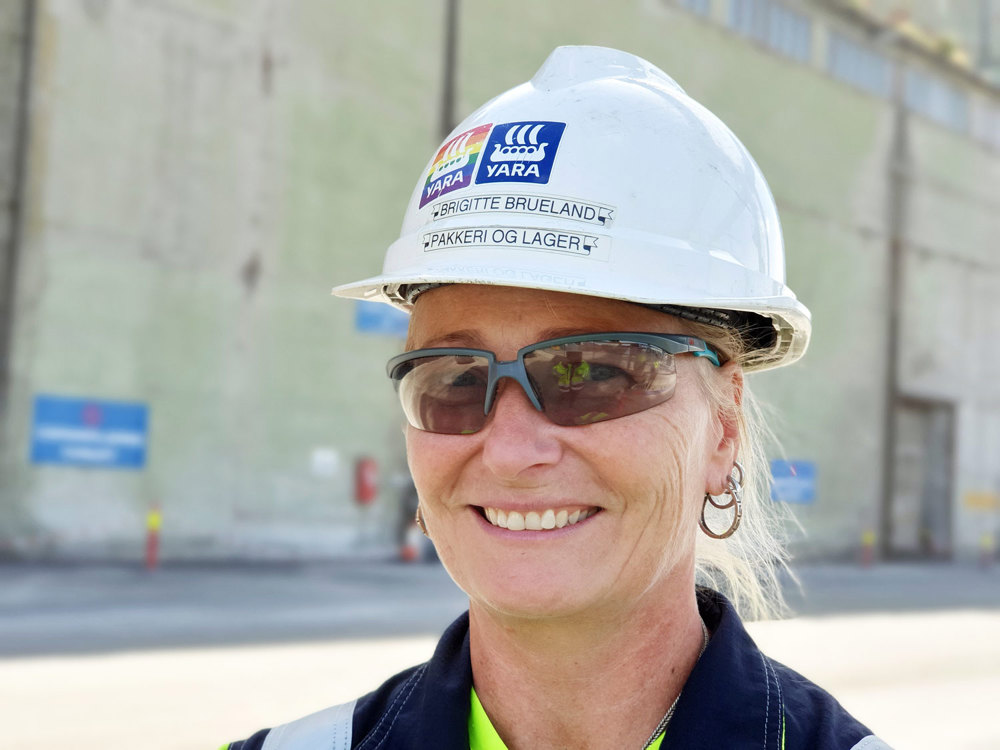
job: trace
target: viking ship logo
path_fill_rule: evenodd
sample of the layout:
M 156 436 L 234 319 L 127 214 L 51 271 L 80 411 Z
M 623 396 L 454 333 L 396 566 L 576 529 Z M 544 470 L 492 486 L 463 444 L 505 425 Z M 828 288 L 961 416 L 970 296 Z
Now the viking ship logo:
M 547 143 L 538 143 L 539 132 L 544 128 L 544 124 L 527 124 L 516 128 L 509 129 L 506 133 L 503 144 L 498 143 L 494 144 L 493 152 L 489 157 L 492 162 L 515 161 L 539 162 L 544 160 Z
M 516 182 L 547 183 L 558 147 L 565 127 L 565 123 L 542 121 L 497 124 L 493 129 L 486 147 L 486 156 L 476 173 L 476 183 L 499 182 Z
M 432 163 L 422 191 L 419 206 L 422 207 L 435 198 L 471 184 L 476 165 L 485 140 L 493 124 L 486 124 L 459 134 L 442 145 Z
M 468 164 L 470 160 L 470 155 L 467 151 L 467 145 L 472 135 L 471 131 L 451 141 L 445 153 L 442 161 L 437 164 L 430 176 L 431 181 L 438 179 L 448 173 L 462 168 Z

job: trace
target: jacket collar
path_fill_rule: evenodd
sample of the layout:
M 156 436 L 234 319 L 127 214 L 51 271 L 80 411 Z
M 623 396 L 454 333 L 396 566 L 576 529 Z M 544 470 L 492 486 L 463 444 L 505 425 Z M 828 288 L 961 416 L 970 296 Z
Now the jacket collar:
M 358 750 L 424 750 L 429 747 L 438 750 L 468 750 L 468 721 L 472 682 L 468 611 L 450 625 L 442 636 L 430 661 L 414 670 L 384 699 L 371 728 L 358 746 Z
M 733 737 L 756 737 L 764 748 L 781 748 L 783 706 L 780 688 L 774 669 L 752 641 L 731 604 L 721 594 L 705 589 L 697 590 L 700 615 L 714 635 L 686 683 L 669 726 L 662 746 L 687 749 L 728 747 Z M 468 613 L 463 614 L 445 631 L 429 663 L 417 669 L 398 691 L 376 728 L 358 748 L 379 747 L 449 750 L 467 750 L 470 695 L 472 684 Z
M 781 748 L 783 713 L 781 689 L 774 668 L 752 640 L 729 601 L 719 593 L 706 589 L 698 589 L 698 603 L 701 616 L 713 634 L 710 643 L 688 678 L 664 739 L 663 747 L 694 748 L 716 748 L 729 746 L 733 738 L 758 738 L 757 745 L 764 748 Z

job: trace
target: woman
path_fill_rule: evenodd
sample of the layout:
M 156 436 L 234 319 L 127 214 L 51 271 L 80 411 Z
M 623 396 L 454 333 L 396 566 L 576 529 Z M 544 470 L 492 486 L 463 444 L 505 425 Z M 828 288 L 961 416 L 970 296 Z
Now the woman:
M 420 500 L 416 517 L 451 575 L 470 598 L 469 612 L 449 628 L 430 662 L 397 675 L 369 696 L 236 743 L 232 750 L 256 748 L 781 748 L 886 748 L 818 687 L 758 652 L 728 599 L 710 588 L 696 588 L 696 579 L 725 591 L 741 610 L 757 617 L 781 605 L 773 569 L 783 561 L 766 516 L 767 469 L 743 373 L 792 363 L 806 350 L 809 314 L 784 284 L 783 246 L 773 199 L 756 165 L 732 132 L 655 67 L 629 54 L 600 48 L 557 48 L 532 81 L 494 99 L 469 117 L 442 146 L 417 185 L 399 240 L 389 249 L 382 276 L 337 289 L 342 296 L 381 299 L 413 311 L 406 350 L 387 367 L 406 414 L 408 458 Z

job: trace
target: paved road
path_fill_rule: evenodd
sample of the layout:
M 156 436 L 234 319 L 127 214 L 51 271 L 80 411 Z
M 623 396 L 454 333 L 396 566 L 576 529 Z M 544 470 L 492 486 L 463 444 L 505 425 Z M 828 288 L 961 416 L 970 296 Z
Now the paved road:
M 223 565 L 172 565 L 150 573 L 135 565 L 0 565 L 0 657 L 168 647 L 292 641 L 335 638 L 438 634 L 466 606 L 464 597 L 439 565 L 343 561 L 311 564 Z M 790 584 L 786 587 L 792 610 L 801 615 L 915 611 L 969 608 L 1000 609 L 1000 566 L 989 570 L 957 565 L 881 565 L 868 570 L 852 566 L 809 566 L 801 569 L 802 591 Z
M 211 750 L 223 742 L 365 692 L 399 669 L 428 658 L 441 627 L 464 606 L 461 596 L 438 567 L 340 563 L 275 567 L 176 567 L 149 574 L 120 566 L 0 566 L 0 702 L 5 723 L 1 747 L 16 750 L 143 748 L 147 750 Z M 995 750 L 1000 747 L 1000 727 L 993 719 L 1000 690 L 1000 571 L 950 566 L 881 566 L 869 571 L 848 567 L 815 567 L 802 570 L 805 594 L 790 597 L 803 615 L 788 620 L 750 624 L 751 632 L 765 650 L 831 690 L 847 707 L 898 749 Z

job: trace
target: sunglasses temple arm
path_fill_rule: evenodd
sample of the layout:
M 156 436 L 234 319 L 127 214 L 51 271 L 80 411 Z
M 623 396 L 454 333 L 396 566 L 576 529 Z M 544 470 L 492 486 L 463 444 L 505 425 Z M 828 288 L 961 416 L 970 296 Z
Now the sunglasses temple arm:
M 722 367 L 718 356 L 714 351 L 707 349 L 695 350 L 691 351 L 692 355 L 696 357 L 705 357 L 717 367 Z

